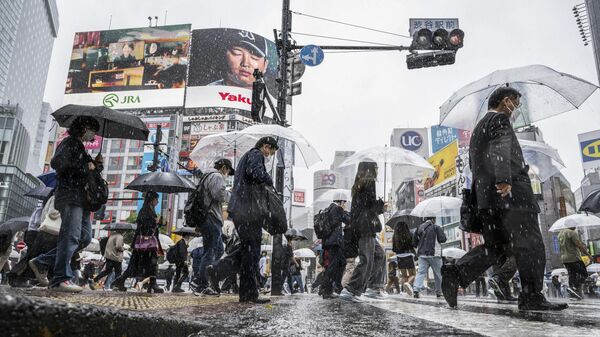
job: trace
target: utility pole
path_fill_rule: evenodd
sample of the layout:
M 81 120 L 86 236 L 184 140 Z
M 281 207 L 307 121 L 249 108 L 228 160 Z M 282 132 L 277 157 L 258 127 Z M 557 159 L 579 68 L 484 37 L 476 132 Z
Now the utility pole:
M 279 86 L 277 106 L 277 113 L 279 117 L 277 121 L 283 128 L 287 126 L 286 110 L 287 86 L 288 88 L 287 73 L 288 53 L 291 49 L 289 35 L 291 31 L 291 23 L 290 0 L 283 0 L 281 36 L 277 43 L 279 55 L 279 75 L 278 82 Z M 282 242 L 282 235 L 274 235 L 273 240 L 272 284 L 271 291 L 271 295 L 283 295 L 282 291 L 284 279 L 283 272 L 287 264 L 285 260 L 285 254 Z M 288 140 L 282 140 L 280 146 L 276 171 L 276 188 L 284 201 L 284 179 L 286 170 L 290 170 L 289 175 L 291 177 L 291 167 L 286 167 L 286 152 Z M 291 210 L 288 215 L 288 224 L 291 217 Z
M 154 172 L 158 170 L 159 164 L 159 158 L 160 146 L 162 135 L 161 126 L 160 122 L 156 127 L 156 131 L 155 140 L 152 144 L 154 153 L 153 154 L 153 160 L 152 164 L 148 169 L 149 171 Z

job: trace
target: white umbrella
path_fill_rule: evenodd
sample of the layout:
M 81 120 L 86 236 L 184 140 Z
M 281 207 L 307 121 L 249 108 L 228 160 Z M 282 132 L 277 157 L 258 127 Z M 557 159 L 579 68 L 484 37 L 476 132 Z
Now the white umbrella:
M 86 251 L 93 252 L 100 252 L 100 245 L 98 240 L 94 238 L 92 238 L 90 243 L 85 249 Z
M 462 199 L 454 197 L 440 196 L 427 199 L 422 201 L 411 211 L 411 215 L 414 216 L 423 218 L 426 217 L 443 217 L 460 216 L 460 208 L 462 203 Z
M 273 249 L 272 245 L 261 245 L 261 252 L 263 251 L 272 252 L 273 250 Z
M 530 165 L 530 170 L 538 176 L 542 182 L 546 180 L 563 169 L 565 165 L 556 149 L 542 142 L 524 140 L 520 139 L 519 142 L 522 149 L 525 162 Z
M 227 158 L 232 159 L 234 167 L 243 154 L 254 146 L 260 137 L 244 134 L 240 134 L 240 131 L 235 131 L 223 133 L 215 134 L 203 137 L 195 146 L 189 156 L 200 169 L 206 169 L 211 168 L 216 160 L 223 158 Z
M 170 246 L 174 246 L 175 244 L 172 239 L 168 236 L 163 234 L 159 234 L 159 241 L 162 249 L 165 250 L 169 248 Z
M 531 65 L 522 67 L 494 71 L 488 75 L 459 89 L 440 107 L 440 125 L 448 126 L 468 130 L 472 130 L 476 124 L 488 111 L 488 99 L 492 92 L 499 87 L 508 85 L 521 93 L 522 113 L 513 125 L 519 127 L 565 112 L 578 108 L 598 87 L 591 83 L 566 73 L 562 73 L 542 65 Z
M 313 258 L 317 256 L 315 254 L 311 249 L 307 248 L 302 248 L 294 251 L 294 255 L 295 257 L 306 258 Z
M 586 269 L 587 269 L 587 272 L 591 273 L 600 272 L 600 264 L 598 263 L 594 263 L 589 265 L 588 265 Z
M 552 269 L 551 276 L 560 276 L 562 273 L 567 274 L 568 274 L 568 272 L 566 268 L 558 268 L 553 270 Z
M 313 203 L 313 209 L 316 211 L 327 208 L 333 201 L 338 200 L 346 200 L 348 203 L 348 209 L 350 209 L 351 195 L 351 191 L 347 189 L 333 189 L 324 193 L 317 199 Z
M 550 227 L 549 232 L 556 232 L 561 230 L 565 228 L 580 227 L 587 227 L 600 226 L 600 218 L 594 215 L 582 214 L 574 214 L 559 219 Z
M 462 258 L 467 252 L 466 251 L 459 248 L 451 247 L 452 248 L 447 248 L 442 250 L 442 256 L 451 258 L 458 259 Z
M 260 125 L 254 125 L 240 131 L 240 134 L 249 135 L 260 137 L 268 136 L 272 136 L 276 138 L 282 138 L 294 143 L 305 163 L 306 167 L 309 167 L 321 161 L 322 160 L 316 150 L 301 133 L 291 128 L 287 128 L 274 124 L 262 124 Z

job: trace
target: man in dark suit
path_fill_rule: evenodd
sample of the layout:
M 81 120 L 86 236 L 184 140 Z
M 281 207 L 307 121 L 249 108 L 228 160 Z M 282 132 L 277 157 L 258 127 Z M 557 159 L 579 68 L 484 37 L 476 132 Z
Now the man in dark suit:
M 453 265 L 447 265 L 442 268 L 442 285 L 444 297 L 451 307 L 457 306 L 457 290 L 459 286 L 465 288 L 488 268 L 511 255 L 515 257 L 523 288 L 518 300 L 519 310 L 562 310 L 568 307 L 565 303 L 549 303 L 542 294 L 545 254 L 544 246 L 538 222 L 539 207 L 535 199 L 528 174 L 529 166 L 525 164 L 521 148 L 511 124 L 511 117 L 519 109 L 521 93 L 511 87 L 502 87 L 495 90 L 489 98 L 488 112 L 478 123 L 473 132 L 470 144 L 469 154 L 470 164 L 473 176 L 473 192 L 477 203 L 478 215 L 483 225 L 482 233 L 485 243 L 471 250 Z

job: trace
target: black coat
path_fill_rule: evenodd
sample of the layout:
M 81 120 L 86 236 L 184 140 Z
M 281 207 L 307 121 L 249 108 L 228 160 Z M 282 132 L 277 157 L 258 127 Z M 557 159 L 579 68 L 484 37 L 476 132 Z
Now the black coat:
M 184 239 L 180 239 L 176 244 L 174 248 L 175 250 L 176 248 L 177 263 L 175 264 L 179 265 L 182 264 L 187 261 L 188 255 L 188 246 Z
M 157 235 L 158 231 L 157 215 L 153 207 L 148 203 L 144 203 L 144 204 L 139 213 L 136 220 L 137 226 L 135 234 L 145 236 Z
M 417 256 L 436 256 L 435 251 L 436 240 L 439 244 L 447 242 L 447 238 L 441 227 L 435 224 L 428 220 L 424 223 L 419 226 L 413 235 L 413 244 L 417 249 Z
M 83 207 L 85 198 L 85 190 L 84 190 L 89 172 L 88 163 L 93 161 L 89 154 L 87 153 L 83 144 L 80 140 L 73 136 L 69 136 L 63 140 L 57 148 L 54 156 L 51 161 L 51 167 L 56 170 L 57 176 L 57 185 L 55 193 L 55 208 L 60 211 L 67 205 L 71 205 Z
M 473 177 L 473 185 L 479 209 L 512 210 L 530 211 L 538 213 L 540 209 L 534 197 L 528 172 L 529 166 L 525 164 L 521 148 L 508 116 L 502 113 L 488 112 L 474 129 L 470 143 L 469 156 L 470 165 Z M 512 187 L 512 196 L 501 197 L 497 192 L 495 185 L 499 183 L 509 183 Z
M 352 197 L 351 222 L 353 227 L 359 232 L 361 236 L 373 236 L 381 230 L 382 226 L 378 216 L 383 213 L 384 202 L 376 197 L 376 183 L 375 179 L 371 178 L 361 182 L 356 192 Z
M 251 200 L 252 196 L 252 189 L 259 185 L 263 184 L 269 186 L 273 186 L 273 181 L 271 177 L 268 173 L 265 166 L 265 158 L 259 149 L 253 148 L 243 155 L 238 164 L 235 173 L 233 187 L 231 197 L 229 201 L 228 208 L 229 215 L 234 219 L 236 226 L 240 223 L 246 212 L 250 211 Z
M 336 246 L 343 246 L 343 239 L 342 222 L 348 226 L 350 223 L 350 214 L 347 212 L 340 206 L 334 203 L 333 202 L 330 206 L 328 214 L 329 220 L 333 228 L 332 232 L 323 243 L 323 247 Z

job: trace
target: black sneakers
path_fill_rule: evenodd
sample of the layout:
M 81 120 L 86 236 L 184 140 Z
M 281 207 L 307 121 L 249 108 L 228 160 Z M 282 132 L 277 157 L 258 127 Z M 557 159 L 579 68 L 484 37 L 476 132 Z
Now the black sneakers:
M 441 270 L 442 280 L 442 289 L 443 295 L 446 301 L 450 307 L 455 308 L 457 305 L 457 295 L 459 286 L 460 274 L 458 268 L 454 265 L 447 264 L 442 266 Z
M 554 303 L 550 302 L 541 294 L 533 294 L 527 297 L 522 294 L 519 297 L 518 302 L 518 306 L 519 310 L 526 311 L 558 311 L 563 310 L 568 308 L 568 304 L 564 303 Z

